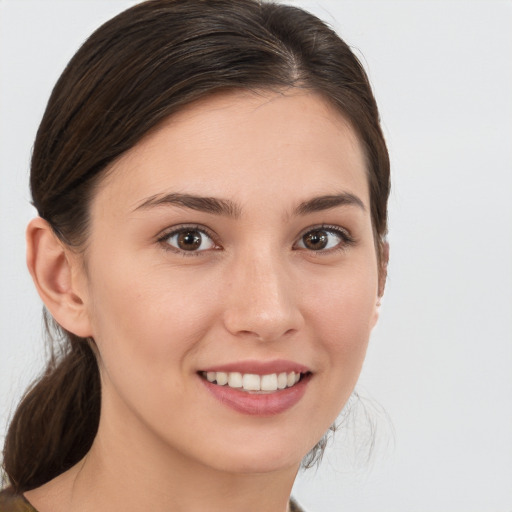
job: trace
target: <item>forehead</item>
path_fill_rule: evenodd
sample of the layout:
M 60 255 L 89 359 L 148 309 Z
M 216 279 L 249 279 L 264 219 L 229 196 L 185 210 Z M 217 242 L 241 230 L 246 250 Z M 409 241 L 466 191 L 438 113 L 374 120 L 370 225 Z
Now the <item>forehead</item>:
M 255 92 L 241 91 L 218 93 L 193 103 L 168 119 L 115 162 L 97 189 L 98 200 L 116 204 L 127 209 L 133 209 L 145 198 L 168 192 L 190 193 L 231 198 L 240 203 L 256 203 L 259 196 L 267 199 L 273 195 L 283 206 L 288 199 L 295 201 L 311 196 L 342 191 L 357 194 L 368 207 L 369 203 L 365 158 L 358 138 L 346 119 L 318 94 L 300 89 L 294 89 L 284 92 Z

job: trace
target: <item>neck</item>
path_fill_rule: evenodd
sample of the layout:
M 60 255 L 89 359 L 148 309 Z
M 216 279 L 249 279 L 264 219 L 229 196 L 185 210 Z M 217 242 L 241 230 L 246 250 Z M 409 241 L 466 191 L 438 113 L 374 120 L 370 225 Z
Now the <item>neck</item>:
M 145 509 L 154 512 L 223 512 L 230 510 L 249 512 L 287 512 L 288 501 L 299 464 L 267 472 L 253 473 L 250 468 L 233 471 L 223 468 L 215 468 L 194 460 L 162 443 L 156 436 L 148 435 L 143 426 L 127 421 L 129 427 L 107 423 L 103 416 L 98 433 L 91 449 L 83 460 L 64 474 L 40 488 L 25 494 L 39 512 L 110 512 L 114 503 L 116 509 L 126 512 L 138 512 Z
M 297 471 L 297 467 L 289 468 L 268 473 L 235 473 L 213 469 L 200 464 L 191 463 L 178 454 L 172 454 L 172 461 L 162 461 L 162 453 L 156 459 L 147 455 L 143 459 L 138 456 L 134 458 L 128 454 L 117 460 L 109 454 L 108 458 L 95 447 L 83 462 L 74 484 L 75 492 L 74 502 L 81 503 L 83 499 L 83 492 L 90 495 L 90 489 L 97 489 L 94 502 L 89 510 L 97 512 L 110 511 L 110 506 L 104 507 L 105 503 L 116 503 L 117 507 L 126 512 L 137 512 L 141 510 L 151 510 L 155 512 L 205 512 L 223 512 L 230 510 L 249 512 L 287 512 L 290 493 Z

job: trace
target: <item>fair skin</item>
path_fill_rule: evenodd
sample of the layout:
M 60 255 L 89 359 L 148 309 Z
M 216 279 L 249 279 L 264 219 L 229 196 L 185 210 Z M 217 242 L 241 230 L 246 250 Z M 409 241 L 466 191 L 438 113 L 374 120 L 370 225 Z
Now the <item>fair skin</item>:
M 43 219 L 34 219 L 28 229 L 28 265 L 42 299 L 56 320 L 66 329 L 95 341 L 102 382 L 102 407 L 99 432 L 88 455 L 74 468 L 25 496 L 41 512 L 100 512 L 109 510 L 165 512 L 284 511 L 301 460 L 332 424 L 352 392 L 360 372 L 370 333 L 378 317 L 379 274 L 370 214 L 370 200 L 363 153 L 353 130 L 340 114 L 313 92 L 293 90 L 281 93 L 232 92 L 214 95 L 179 112 L 115 162 L 100 184 L 91 204 L 91 227 L 84 251 L 76 254 L 56 240 Z M 290 373 L 294 368 L 302 379 L 283 390 L 246 391 L 207 381 L 231 373 L 259 375 Z M 192 198 L 216 198 L 216 203 Z

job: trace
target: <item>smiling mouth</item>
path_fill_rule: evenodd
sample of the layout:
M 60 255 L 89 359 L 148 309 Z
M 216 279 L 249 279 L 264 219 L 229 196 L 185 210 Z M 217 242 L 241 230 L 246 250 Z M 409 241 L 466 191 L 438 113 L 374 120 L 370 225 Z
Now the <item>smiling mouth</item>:
M 311 372 L 300 373 L 296 372 L 286 372 L 261 375 L 248 373 L 232 372 L 218 372 L 212 371 L 204 372 L 198 372 L 202 378 L 213 384 L 251 393 L 271 393 L 293 387 Z

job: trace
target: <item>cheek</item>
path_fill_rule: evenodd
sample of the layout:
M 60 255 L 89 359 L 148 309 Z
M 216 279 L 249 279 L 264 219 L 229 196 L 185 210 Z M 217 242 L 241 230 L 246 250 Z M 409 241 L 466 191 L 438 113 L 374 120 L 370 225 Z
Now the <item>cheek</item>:
M 339 302 L 332 302 L 329 309 L 324 308 L 324 321 L 318 329 L 320 341 L 325 354 L 329 358 L 326 366 L 333 374 L 333 386 L 350 387 L 350 393 L 357 380 L 365 357 L 371 330 L 371 323 L 369 319 L 372 313 L 372 306 L 364 301 L 358 304 L 342 296 Z
M 377 278 L 376 265 L 372 267 L 371 263 L 348 267 L 316 288 L 315 293 L 309 294 L 309 321 L 318 344 L 323 348 L 322 353 L 326 358 L 325 365 L 330 371 L 332 380 L 330 384 L 334 394 L 341 392 L 341 396 L 348 397 L 359 376 L 366 352 L 371 331 L 375 322 L 377 295 Z
M 124 364 L 133 364 L 143 372 L 150 366 L 152 372 L 164 371 L 169 379 L 168 362 L 178 360 L 194 349 L 197 341 L 203 337 L 210 324 L 214 306 L 207 292 L 213 285 L 205 276 L 189 273 L 174 272 L 147 262 L 124 259 L 120 254 L 112 258 L 116 265 L 102 264 L 93 268 L 95 278 L 91 285 L 91 313 L 94 335 L 104 363 L 109 365 L 124 359 Z
M 377 295 L 378 283 L 376 262 L 370 256 L 363 261 L 345 266 L 338 271 L 327 274 L 313 287 L 311 282 L 307 288 L 312 290 L 307 296 L 310 304 L 309 309 L 312 317 L 317 319 L 318 327 L 328 329 L 331 333 L 330 338 L 344 340 L 349 344 L 357 344 L 361 336 L 366 337 L 372 329 L 377 305 Z
M 162 418 L 162 405 L 184 408 L 185 398 L 190 391 L 187 387 L 191 370 L 190 365 L 190 355 L 197 349 L 209 323 L 209 310 L 199 297 L 195 279 L 180 277 L 148 265 L 144 271 L 139 270 L 145 265 L 134 265 L 117 258 L 115 266 L 105 266 L 96 272 L 90 295 L 94 297 L 92 312 L 94 335 L 98 348 L 105 406 L 109 411 L 107 417 L 118 414 L 125 418 L 127 410 L 144 418 Z

